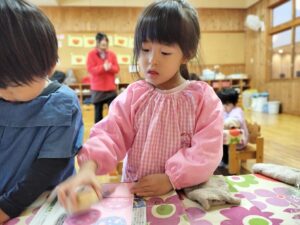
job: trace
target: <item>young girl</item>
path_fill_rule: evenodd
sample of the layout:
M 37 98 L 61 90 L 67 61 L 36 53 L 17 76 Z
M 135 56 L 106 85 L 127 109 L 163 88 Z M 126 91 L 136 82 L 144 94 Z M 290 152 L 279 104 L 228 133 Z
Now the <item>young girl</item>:
M 21 0 L 0 0 L 0 7 L 0 110 L 0 224 L 12 217 L 17 216 L 43 192 L 54 187 L 60 182 L 74 173 L 74 156 L 80 147 L 81 139 L 82 118 L 77 96 L 70 89 L 55 82 L 50 82 L 47 78 L 47 74 L 50 74 L 56 64 L 58 58 L 57 51 L 57 41 L 54 27 L 45 15 L 35 7 Z
M 222 90 L 216 93 L 222 102 L 224 107 L 224 112 L 223 116 L 224 120 L 224 129 L 228 129 L 237 128 L 241 129 L 243 132 L 244 140 L 243 138 L 243 143 L 237 145 L 237 148 L 240 149 L 244 148 L 247 144 L 248 140 L 248 136 L 249 136 L 245 118 L 244 119 L 244 114 L 241 108 L 235 105 L 237 104 L 239 95 L 238 94 L 235 90 L 231 88 L 227 88 Z M 223 155 L 222 162 L 220 166 L 224 166 L 226 167 L 228 163 L 228 145 L 223 145 Z
M 135 32 L 134 55 L 144 79 L 131 84 L 128 88 L 113 101 L 108 116 L 92 128 L 90 137 L 77 157 L 82 168 L 78 174 L 62 184 L 57 189 L 59 200 L 65 208 L 70 197 L 73 209 L 78 206 L 76 198 L 76 187 L 90 184 L 101 198 L 100 187 L 95 174 L 105 174 L 114 169 L 119 161 L 125 158 L 123 172 L 123 182 L 136 182 L 131 191 L 140 196 L 155 196 L 164 194 L 173 189 L 179 189 L 204 182 L 211 176 L 221 160 L 222 152 L 223 109 L 220 101 L 210 86 L 200 81 L 189 81 L 183 78 L 189 74 L 181 74 L 180 71 L 187 71 L 186 63 L 196 55 L 200 34 L 197 13 L 189 4 L 182 0 L 164 0 L 154 2 L 144 10 L 138 21 Z

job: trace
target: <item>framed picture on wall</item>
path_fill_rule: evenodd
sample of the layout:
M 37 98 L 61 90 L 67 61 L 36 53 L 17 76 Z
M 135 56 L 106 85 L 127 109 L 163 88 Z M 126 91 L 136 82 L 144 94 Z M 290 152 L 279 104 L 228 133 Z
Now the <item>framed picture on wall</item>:
M 68 46 L 71 47 L 83 47 L 83 37 L 81 36 L 77 36 L 69 35 L 68 38 Z
M 83 37 L 84 47 L 87 48 L 92 48 L 96 46 L 96 42 L 95 37 L 91 36 L 85 36 Z
M 84 55 L 75 54 L 71 54 L 71 65 L 85 65 L 86 61 L 86 56 Z

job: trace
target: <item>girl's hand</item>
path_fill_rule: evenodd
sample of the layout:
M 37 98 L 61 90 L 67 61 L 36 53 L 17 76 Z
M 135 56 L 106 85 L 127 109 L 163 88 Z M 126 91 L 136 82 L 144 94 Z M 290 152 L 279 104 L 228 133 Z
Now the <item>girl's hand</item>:
M 165 194 L 173 190 L 173 187 L 170 181 L 168 176 L 165 174 L 152 174 L 154 175 L 149 175 L 144 177 L 141 179 L 132 187 L 131 192 L 139 196 L 146 197 L 153 196 L 157 196 Z
M 103 66 L 105 71 L 109 71 L 111 68 L 112 64 L 108 61 L 107 60 L 105 61 Z
M 71 177 L 56 187 L 56 192 L 60 203 L 68 212 L 70 208 L 70 203 L 73 212 L 80 210 L 80 207 L 78 203 L 78 192 L 82 187 L 86 186 L 90 186 L 94 190 L 100 200 L 102 198 L 101 191 L 100 183 L 97 179 L 95 172 L 97 167 L 96 163 L 93 161 L 89 161 L 85 163 L 81 169 L 78 174 Z

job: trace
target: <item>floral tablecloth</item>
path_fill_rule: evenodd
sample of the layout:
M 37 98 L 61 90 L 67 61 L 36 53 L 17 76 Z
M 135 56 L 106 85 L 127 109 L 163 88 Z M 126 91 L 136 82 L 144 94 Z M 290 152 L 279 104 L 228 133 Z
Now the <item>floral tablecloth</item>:
M 203 210 L 200 205 L 186 198 L 182 194 L 170 193 L 164 196 L 148 198 L 146 199 L 147 223 L 149 225 L 214 225 L 212 224 L 229 225 L 300 225 L 300 191 L 294 187 L 285 184 L 261 175 L 255 174 L 231 176 L 226 177 L 231 192 L 242 199 L 240 206 L 232 206 L 228 205 L 215 207 L 208 211 Z M 44 198 L 43 196 L 24 212 L 23 215 L 8 222 L 4 225 L 20 225 L 29 224 L 38 208 L 42 203 Z M 93 224 L 106 225 L 126 225 L 121 221 L 117 222 L 113 224 L 109 223 Z
M 242 199 L 240 206 L 233 206 L 227 205 L 220 207 L 214 207 L 208 211 L 203 210 L 198 204 L 182 196 L 170 196 L 162 198 L 153 198 L 147 199 L 147 216 L 148 224 L 159 225 L 183 224 L 200 225 L 212 225 L 216 224 L 225 225 L 295 225 L 300 225 L 300 190 L 296 188 L 258 174 L 248 174 L 250 175 L 229 176 L 225 178 L 230 187 L 230 191 Z M 183 207 L 179 206 L 183 202 Z

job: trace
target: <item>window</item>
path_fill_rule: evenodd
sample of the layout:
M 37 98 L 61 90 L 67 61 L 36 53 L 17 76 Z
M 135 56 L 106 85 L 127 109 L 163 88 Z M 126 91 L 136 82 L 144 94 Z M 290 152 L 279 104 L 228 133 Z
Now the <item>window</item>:
M 292 0 L 290 0 L 285 3 L 273 9 L 273 22 L 272 26 L 274 27 L 292 20 Z
M 291 30 L 287 30 L 273 35 L 272 38 L 272 47 L 273 51 L 272 56 L 272 78 L 276 79 L 283 78 L 291 78 L 291 62 L 292 50 L 291 46 L 292 40 Z
M 296 30 L 295 35 L 295 51 L 294 56 L 295 54 L 294 63 L 294 77 L 300 78 L 300 26 L 297 26 L 295 30 Z
M 270 55 L 271 65 L 270 71 L 271 75 L 271 79 L 291 79 L 300 78 L 300 19 L 296 17 L 300 17 L 300 0 L 286 0 L 284 1 L 280 0 L 272 6 L 270 6 L 271 10 L 272 20 L 270 24 L 271 28 L 269 33 L 271 42 L 270 46 L 271 51 Z
M 300 1 L 298 0 L 296 0 L 296 17 L 300 17 Z

